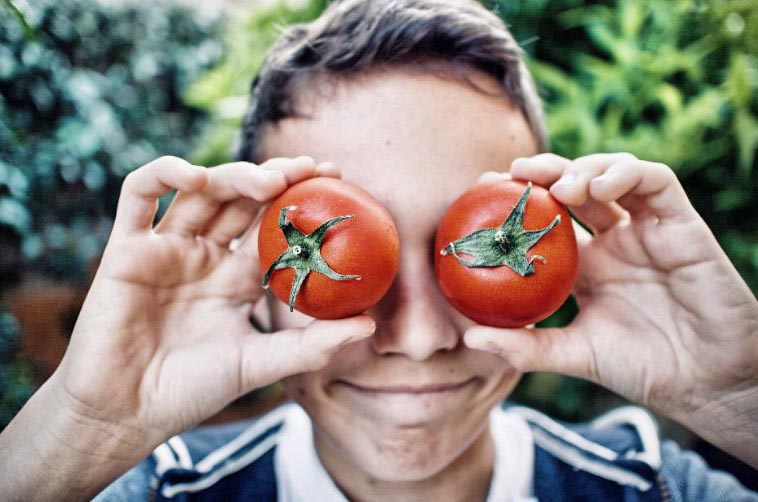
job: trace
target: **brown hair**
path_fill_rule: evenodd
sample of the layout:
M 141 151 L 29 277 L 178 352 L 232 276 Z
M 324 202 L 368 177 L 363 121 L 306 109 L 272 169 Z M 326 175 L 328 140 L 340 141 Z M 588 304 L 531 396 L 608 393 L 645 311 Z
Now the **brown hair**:
M 404 65 L 439 70 L 441 65 L 453 74 L 463 77 L 466 69 L 480 70 L 499 82 L 505 95 L 522 111 L 543 152 L 548 148 L 541 104 L 532 79 L 524 64 L 522 51 L 501 20 L 493 13 L 473 0 L 343 0 L 332 3 L 318 19 L 310 23 L 290 26 L 272 47 L 252 84 L 250 104 L 240 133 L 235 153 L 236 160 L 255 160 L 262 127 L 288 117 L 299 116 L 295 106 L 299 85 L 318 77 L 336 78 L 352 76 L 381 66 Z

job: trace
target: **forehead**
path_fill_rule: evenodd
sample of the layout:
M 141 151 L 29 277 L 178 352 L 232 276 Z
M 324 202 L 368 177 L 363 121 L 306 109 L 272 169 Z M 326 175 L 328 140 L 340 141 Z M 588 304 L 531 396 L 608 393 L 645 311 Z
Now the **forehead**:
M 332 161 L 341 169 L 345 180 L 357 184 L 374 195 L 387 206 L 400 225 L 396 215 L 410 211 L 422 218 L 428 213 L 439 215 L 450 202 L 473 184 L 481 173 L 489 170 L 506 171 L 514 158 L 537 154 L 536 141 L 520 111 L 501 94 L 496 83 L 489 77 L 472 72 L 470 76 L 476 87 L 460 79 L 407 69 L 390 69 L 370 73 L 329 85 L 327 89 L 306 91 L 297 107 L 305 116 L 285 119 L 265 130 L 259 151 L 261 159 L 280 156 L 312 155 L 317 161 Z

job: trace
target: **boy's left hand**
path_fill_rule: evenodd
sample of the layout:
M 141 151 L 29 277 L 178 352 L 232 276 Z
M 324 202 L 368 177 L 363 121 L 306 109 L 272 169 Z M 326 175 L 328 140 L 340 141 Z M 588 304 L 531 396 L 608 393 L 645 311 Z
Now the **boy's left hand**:
M 508 330 L 477 326 L 464 335 L 467 346 L 496 352 L 518 370 L 557 372 L 592 380 L 634 401 L 648 405 L 683 423 L 715 444 L 758 467 L 758 302 L 720 247 L 712 233 L 690 203 L 674 172 L 664 164 L 642 161 L 629 154 L 594 154 L 571 161 L 549 153 L 514 161 L 510 174 L 514 179 L 530 180 L 545 187 L 593 231 L 594 236 L 577 226 L 580 253 L 579 278 L 574 292 L 580 312 L 570 325 L 562 328 Z M 484 174 L 483 182 L 503 175 Z

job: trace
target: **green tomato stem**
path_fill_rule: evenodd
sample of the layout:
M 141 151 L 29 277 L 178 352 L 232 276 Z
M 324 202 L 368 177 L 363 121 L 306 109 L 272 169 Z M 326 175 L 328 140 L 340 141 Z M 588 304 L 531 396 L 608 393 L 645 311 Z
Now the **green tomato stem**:
M 535 255 L 527 260 L 526 254 L 540 239 L 558 225 L 561 220 L 560 214 L 545 228 L 532 231 L 523 228 L 523 221 L 526 204 L 533 184 L 529 183 L 516 205 L 501 226 L 497 228 L 485 228 L 474 232 L 448 244 L 441 252 L 442 256 L 451 254 L 462 264 L 470 268 L 476 268 L 506 266 L 522 276 L 527 276 L 536 273 L 533 263 L 536 259 L 547 265 L 547 261 L 543 256 Z M 471 260 L 463 258 L 458 254 L 464 254 L 470 256 Z
M 288 244 L 288 249 L 281 254 L 268 269 L 265 274 L 262 283 L 264 289 L 268 288 L 271 277 L 274 271 L 286 268 L 295 268 L 295 275 L 291 288 L 289 299 L 289 308 L 292 313 L 294 305 L 303 283 L 311 271 L 315 271 L 333 280 L 361 280 L 359 275 L 342 275 L 333 270 L 326 262 L 321 255 L 321 247 L 327 231 L 331 227 L 343 221 L 354 217 L 354 215 L 339 216 L 325 222 L 312 232 L 307 235 L 297 229 L 287 217 L 289 211 L 296 209 L 296 206 L 286 206 L 280 211 L 278 222 Z

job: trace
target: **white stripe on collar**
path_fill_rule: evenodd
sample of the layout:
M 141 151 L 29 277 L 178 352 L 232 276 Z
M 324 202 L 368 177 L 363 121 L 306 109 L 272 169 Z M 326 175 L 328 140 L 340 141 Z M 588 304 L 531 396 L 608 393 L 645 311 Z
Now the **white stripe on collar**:
M 226 463 L 219 468 L 202 477 L 195 481 L 175 484 L 168 484 L 162 488 L 161 492 L 164 497 L 170 498 L 179 493 L 194 493 L 205 489 L 211 486 L 221 479 L 240 470 L 253 462 L 265 454 L 276 445 L 278 438 L 278 434 L 273 434 L 262 441 L 248 452 L 236 459 Z
M 656 423 L 652 417 L 647 411 L 635 406 L 624 406 L 613 410 L 597 418 L 591 422 L 591 428 L 596 429 L 625 425 L 626 424 L 632 425 L 636 430 L 642 444 L 642 451 L 635 452 L 631 452 L 625 456 L 644 462 L 655 470 L 659 470 L 661 466 L 661 457 L 659 436 Z
M 652 487 L 652 483 L 632 471 L 620 468 L 600 460 L 592 460 L 580 451 L 553 437 L 539 428 L 532 428 L 535 443 L 556 457 L 576 468 L 625 486 L 632 486 L 641 491 L 647 491 Z
M 519 406 L 509 407 L 507 411 L 519 414 L 528 421 L 533 423 L 564 441 L 606 460 L 611 461 L 615 460 L 619 456 L 616 452 L 602 445 L 593 442 L 555 421 L 543 414 L 529 408 Z
M 254 422 L 251 426 L 231 441 L 207 455 L 196 464 L 196 470 L 201 473 L 208 472 L 219 463 L 225 460 L 247 444 L 255 440 L 256 438 L 267 430 L 279 424 L 283 421 L 287 411 L 288 406 L 283 406 L 275 409 Z

